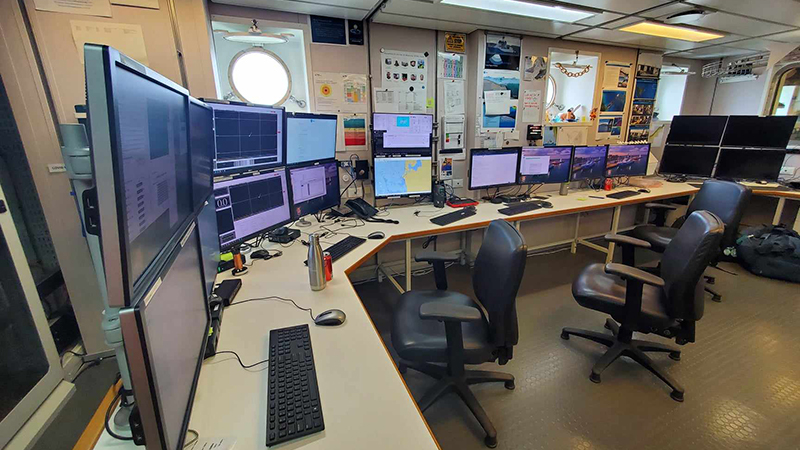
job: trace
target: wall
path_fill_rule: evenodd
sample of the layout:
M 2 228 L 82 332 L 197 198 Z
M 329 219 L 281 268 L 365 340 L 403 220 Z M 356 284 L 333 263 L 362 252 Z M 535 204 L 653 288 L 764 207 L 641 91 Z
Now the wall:
M 674 58 L 664 58 L 664 64 L 673 62 L 679 65 L 689 66 L 689 72 L 695 72 L 695 75 L 689 75 L 686 84 L 681 111 L 681 115 L 709 115 L 715 87 L 715 79 L 703 78 L 701 74 L 703 65 L 710 61 Z

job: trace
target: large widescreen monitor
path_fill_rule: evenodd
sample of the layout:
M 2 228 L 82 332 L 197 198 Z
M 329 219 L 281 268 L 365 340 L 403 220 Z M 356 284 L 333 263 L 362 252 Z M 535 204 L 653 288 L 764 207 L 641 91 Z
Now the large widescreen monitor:
M 573 148 L 572 146 L 561 146 L 559 147 L 523 147 L 521 151 L 519 178 L 519 184 L 536 184 L 563 183 L 569 181 L 570 170 Z
M 385 157 L 375 156 L 373 163 L 374 169 L 374 185 L 376 198 L 416 196 L 430 194 L 432 190 L 432 161 L 430 156 L 389 156 Z
M 646 175 L 650 151 L 650 143 L 646 144 L 620 145 L 609 145 L 606 161 L 606 177 L 642 176 Z
M 740 180 L 771 181 L 777 181 L 786 155 L 785 150 L 742 149 L 723 148 L 720 152 L 715 173 L 715 178 L 726 178 Z
M 120 310 L 120 323 L 135 400 L 148 449 L 179 450 L 184 446 L 193 402 L 209 329 L 209 314 L 204 288 L 203 263 L 200 256 L 198 231 L 194 221 L 170 254 L 156 281 L 151 283 L 145 293 L 132 307 Z
M 208 106 L 198 100 L 189 97 L 189 141 L 192 169 L 192 200 L 195 207 L 202 207 L 205 201 L 212 192 L 213 168 L 213 161 L 215 148 L 213 114 L 213 110 Z
M 284 225 L 291 221 L 291 214 L 285 168 L 280 168 L 236 176 L 229 178 L 216 179 L 214 192 L 220 245 L 222 249 L 228 249 L 249 239 Z
M 189 94 L 184 88 L 109 47 L 89 44 L 85 48 L 85 67 L 88 115 L 91 124 L 93 176 L 96 188 L 104 266 L 109 304 L 116 307 L 126 306 L 156 270 L 154 261 L 161 259 L 166 248 L 177 239 L 178 232 L 194 211 L 192 196 L 193 185 L 189 146 Z
M 264 106 L 208 102 L 214 111 L 215 147 L 214 174 L 221 174 L 281 166 L 285 164 L 285 118 L 284 109 Z
M 292 201 L 292 219 L 296 220 L 303 216 L 316 213 L 329 208 L 339 207 L 340 201 L 340 187 L 337 161 L 333 160 L 325 162 L 314 163 L 306 166 L 292 167 L 288 169 L 290 190 Z
M 571 180 L 574 181 L 603 178 L 606 164 L 607 146 L 603 145 L 601 146 L 581 146 L 575 147 L 571 173 Z
M 670 175 L 681 175 L 706 178 L 712 176 L 713 171 L 719 149 L 718 147 L 691 147 L 670 145 L 666 145 L 663 151 L 658 170 L 659 174 Z
M 474 149 L 470 151 L 469 174 L 469 189 L 473 190 L 512 185 L 516 184 L 519 162 L 520 148 L 506 148 L 497 150 L 479 149 Z
M 668 144 L 679 144 L 702 145 L 718 146 L 721 140 L 728 121 L 728 116 L 704 116 L 681 115 L 673 117 L 671 124 L 669 133 L 666 142 Z
M 722 147 L 756 147 L 785 149 L 788 144 L 798 116 L 770 116 L 766 117 L 752 116 L 729 116 L 728 125 L 722 140 Z
M 372 122 L 373 134 L 373 154 L 430 154 L 432 150 L 431 139 L 433 128 L 433 116 L 428 114 L 402 114 L 374 113 Z
M 337 115 L 332 115 L 297 113 L 288 113 L 286 121 L 286 163 L 292 165 L 335 158 L 337 138 Z

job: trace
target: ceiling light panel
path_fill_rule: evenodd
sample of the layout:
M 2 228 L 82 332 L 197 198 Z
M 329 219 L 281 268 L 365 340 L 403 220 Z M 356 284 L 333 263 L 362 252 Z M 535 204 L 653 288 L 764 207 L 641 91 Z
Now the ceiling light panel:
M 619 29 L 619 31 L 647 35 L 692 42 L 703 42 L 721 38 L 725 36 L 724 34 L 696 29 L 688 27 L 662 24 L 657 22 L 647 21 L 635 24 L 626 26 Z
M 510 0 L 441 0 L 441 4 L 484 10 L 527 17 L 558 21 L 571 23 L 594 16 L 596 13 L 565 7 L 534 3 L 526 1 Z

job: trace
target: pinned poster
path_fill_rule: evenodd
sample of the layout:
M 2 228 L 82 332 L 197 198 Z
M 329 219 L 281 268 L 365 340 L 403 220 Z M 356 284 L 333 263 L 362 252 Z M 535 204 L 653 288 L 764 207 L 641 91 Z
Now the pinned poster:
M 439 70 L 439 75 L 441 78 L 464 79 L 465 55 L 453 53 L 445 53 L 439 52 L 438 56 Z
M 343 103 L 343 92 L 341 82 L 341 74 L 335 73 L 316 72 L 313 77 L 314 83 L 316 106 L 317 111 L 336 112 L 341 110 Z
M 542 90 L 524 90 L 523 95 L 523 101 L 522 122 L 529 123 L 539 123 L 541 120 L 541 106 Z
M 444 83 L 444 91 L 445 113 L 447 116 L 465 113 L 464 82 L 460 80 L 446 80 Z
M 603 89 L 608 90 L 612 90 L 627 89 L 630 81 L 631 69 L 631 65 L 627 63 L 623 63 L 610 61 L 606 61 L 603 78 Z
M 425 113 L 427 110 L 427 99 L 423 92 L 411 91 L 405 91 L 401 89 L 389 89 L 377 88 L 374 91 L 375 105 L 375 112 L 390 113 Z
M 449 157 L 445 157 L 440 160 L 440 169 L 439 180 L 447 180 L 452 179 L 453 175 L 453 158 Z
M 482 88 L 484 95 L 483 99 L 484 103 L 483 108 L 478 108 L 478 112 L 482 113 L 483 117 L 479 122 L 482 130 L 512 129 L 516 127 L 520 82 L 520 70 L 506 70 L 484 69 L 483 74 Z
M 510 110 L 511 91 L 507 90 L 503 90 L 499 91 L 484 91 L 485 115 L 504 115 L 509 114 Z
M 387 89 L 375 88 L 373 97 L 375 105 L 375 112 L 384 113 L 394 113 L 398 112 L 397 106 L 397 99 L 396 101 L 397 93 L 392 89 Z
M 343 79 L 342 85 L 343 89 L 343 98 L 344 102 L 342 110 L 348 112 L 366 112 L 368 109 L 367 82 L 367 76 L 363 74 L 341 74 Z
M 465 120 L 463 115 L 461 116 L 446 116 L 444 119 L 444 138 L 443 147 L 445 150 L 458 149 L 463 149 L 465 146 Z
M 78 51 L 79 58 L 82 64 L 84 63 L 84 44 L 91 43 L 111 46 L 142 64 L 149 65 L 142 29 L 139 24 L 130 24 L 86 21 L 70 20 L 73 39 Z
M 345 152 L 366 150 L 367 140 L 366 116 L 362 115 L 342 115 L 339 122 L 342 124 L 342 133 L 344 137 L 344 146 L 341 151 Z
M 381 83 L 381 87 L 385 88 L 424 93 L 426 92 L 428 71 L 427 68 L 427 57 L 424 53 L 409 52 L 390 50 L 383 50 L 381 55 L 382 61 L 382 71 L 380 75 Z
M 596 140 L 607 139 L 617 136 L 617 137 L 621 135 L 622 121 L 622 116 L 603 116 L 598 118 L 598 122 L 596 134 L 595 136 Z
M 87 15 L 93 16 L 112 17 L 111 10 L 111 6 L 109 0 L 82 0 L 78 1 L 72 0 L 34 0 L 34 6 L 36 10 L 56 12 L 61 13 Z

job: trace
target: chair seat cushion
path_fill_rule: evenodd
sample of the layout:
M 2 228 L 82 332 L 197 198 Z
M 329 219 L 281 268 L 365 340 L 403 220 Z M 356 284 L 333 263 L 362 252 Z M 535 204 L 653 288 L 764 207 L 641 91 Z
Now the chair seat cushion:
M 445 302 L 453 304 L 480 308 L 470 297 L 456 292 L 436 290 L 437 291 L 410 291 L 401 295 L 395 308 L 391 335 L 394 348 L 401 358 L 412 361 L 435 362 L 447 362 L 447 343 L 444 323 L 436 320 L 422 320 L 419 316 L 419 309 L 422 304 L 430 302 Z M 489 341 L 489 323 L 485 319 L 482 321 L 462 324 L 465 364 L 479 364 L 493 360 L 493 347 Z
M 652 250 L 663 253 L 671 241 L 676 235 L 677 235 L 679 228 L 663 227 L 659 227 L 651 225 L 641 225 L 634 228 L 631 234 L 634 237 L 645 241 L 651 244 Z
M 584 307 L 609 314 L 619 322 L 623 322 L 625 301 L 626 283 L 619 277 L 605 273 L 603 264 L 591 264 L 585 268 L 573 283 L 572 288 L 573 295 L 579 305 Z M 643 289 L 641 313 L 639 326 L 637 331 L 649 331 L 649 329 L 663 329 L 677 325 L 676 321 L 669 317 L 663 289 L 645 284 Z

